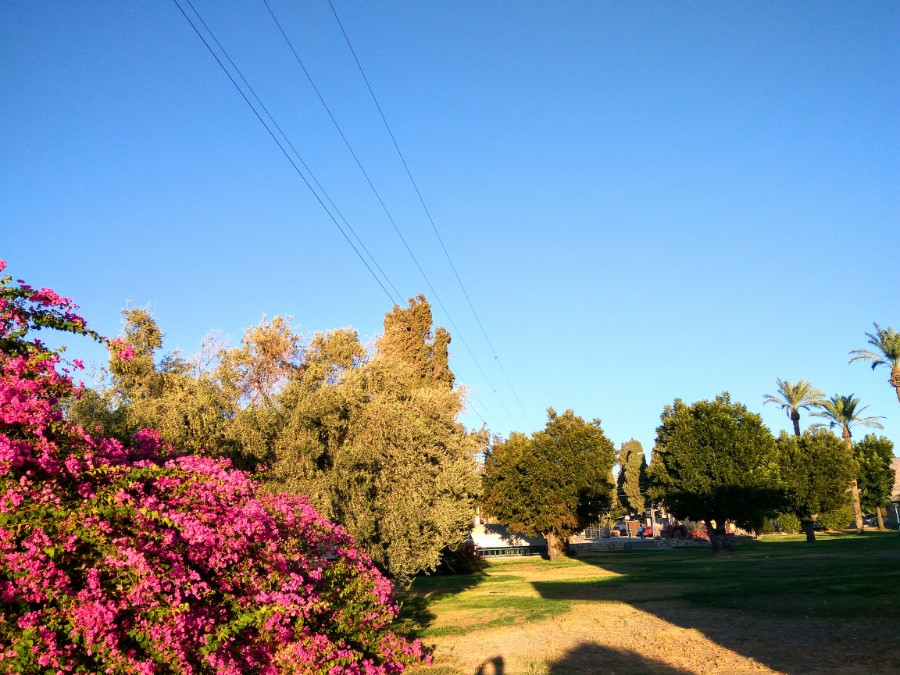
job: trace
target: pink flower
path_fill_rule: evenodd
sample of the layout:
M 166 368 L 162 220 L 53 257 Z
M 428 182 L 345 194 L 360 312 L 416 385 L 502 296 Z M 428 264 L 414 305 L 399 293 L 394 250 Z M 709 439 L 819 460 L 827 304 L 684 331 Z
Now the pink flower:
M 75 391 L 71 379 L 59 370 L 59 357 L 35 340 L 26 343 L 20 328 L 35 327 L 34 316 L 52 314 L 72 333 L 85 334 L 84 322 L 70 311 L 73 305 L 50 290 L 8 286 L 0 279 L 0 344 L 0 510 L 5 524 L 0 529 L 0 671 L 7 672 L 5 660 L 15 658 L 18 672 L 73 672 L 77 670 L 130 673 L 176 672 L 263 673 L 400 673 L 405 665 L 426 659 L 420 644 L 395 635 L 389 627 L 398 612 L 390 584 L 344 530 L 321 517 L 302 496 L 264 495 L 250 474 L 234 469 L 227 460 L 190 454 L 165 442 L 159 432 L 144 428 L 127 444 L 89 432 L 65 420 L 59 404 Z M 134 359 L 134 349 L 120 338 L 110 343 L 110 351 L 123 361 Z

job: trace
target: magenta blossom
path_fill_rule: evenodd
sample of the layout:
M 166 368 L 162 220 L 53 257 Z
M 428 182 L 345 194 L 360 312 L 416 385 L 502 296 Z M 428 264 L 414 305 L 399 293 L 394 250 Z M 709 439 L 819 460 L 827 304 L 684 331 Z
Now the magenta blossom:
M 426 660 L 421 644 L 398 636 L 390 628 L 397 612 L 392 587 L 344 530 L 324 520 L 303 497 L 260 495 L 256 481 L 224 460 L 182 453 L 163 442 L 156 431 L 144 429 L 127 444 L 92 434 L 64 419 L 59 402 L 78 393 L 70 378 L 57 370 L 60 358 L 26 335 L 30 326 L 53 327 L 97 337 L 74 312 L 72 302 L 46 289 L 12 286 L 8 276 L 0 280 L 0 673 L 262 673 L 381 674 L 402 672 L 405 665 Z M 111 344 L 121 356 L 130 346 Z

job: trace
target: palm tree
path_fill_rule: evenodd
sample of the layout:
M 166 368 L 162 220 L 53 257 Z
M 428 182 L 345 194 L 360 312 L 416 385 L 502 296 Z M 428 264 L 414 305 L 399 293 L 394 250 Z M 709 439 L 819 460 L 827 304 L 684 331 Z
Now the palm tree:
M 859 425 L 881 429 L 884 427 L 876 420 L 884 418 L 880 416 L 860 417 L 861 413 L 870 406 L 859 407 L 860 400 L 852 396 L 842 396 L 837 394 L 827 400 L 822 401 L 817 405 L 822 410 L 810 413 L 814 416 L 825 418 L 828 422 L 818 423 L 812 426 L 821 427 L 827 425 L 832 428 L 836 426 L 840 427 L 842 438 L 852 453 L 851 427 Z M 863 533 L 862 513 L 857 479 L 854 478 L 850 485 L 856 529 L 859 534 Z
M 891 369 L 889 384 L 894 387 L 900 402 L 900 334 L 895 331 L 890 326 L 885 329 L 881 328 L 878 323 L 874 323 L 875 333 L 866 333 L 869 343 L 878 351 L 872 351 L 864 349 L 852 350 L 850 354 L 854 355 L 848 363 L 859 360 L 870 361 L 873 370 L 881 364 Z
M 764 403 L 773 403 L 782 408 L 793 423 L 794 432 L 797 437 L 801 436 L 799 423 L 800 417 L 800 409 L 808 410 L 812 407 L 818 406 L 824 398 L 824 394 L 809 382 L 801 379 L 795 385 L 786 380 L 775 379 L 779 390 L 777 395 L 769 394 L 764 395 Z

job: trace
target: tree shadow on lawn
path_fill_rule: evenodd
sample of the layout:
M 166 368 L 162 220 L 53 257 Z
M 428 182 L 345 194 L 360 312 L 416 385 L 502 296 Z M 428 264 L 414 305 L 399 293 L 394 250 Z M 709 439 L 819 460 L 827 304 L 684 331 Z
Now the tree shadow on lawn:
M 645 673 L 660 675 L 679 675 L 691 672 L 672 667 L 667 664 L 646 657 L 634 651 L 613 649 L 592 643 L 581 643 L 566 653 L 562 659 L 551 664 L 547 671 L 548 675 L 565 675 L 576 674 L 593 675 L 599 673 L 610 675 Z
M 416 577 L 408 589 L 398 589 L 397 594 L 399 608 L 398 629 L 411 637 L 416 637 L 434 621 L 436 616 L 430 609 L 431 604 L 440 599 L 458 594 L 481 583 L 488 576 L 482 571 L 469 574 L 423 575 Z
M 800 541 L 746 541 L 735 554 L 715 556 L 708 551 L 670 550 L 617 552 L 582 556 L 579 560 L 622 576 L 606 579 L 571 580 L 556 582 L 532 582 L 543 599 L 625 602 L 677 626 L 700 631 L 717 644 L 776 670 L 791 672 L 900 672 L 900 651 L 896 648 L 900 625 L 900 605 L 897 601 L 900 579 L 900 537 L 893 534 L 837 537 L 810 544 Z

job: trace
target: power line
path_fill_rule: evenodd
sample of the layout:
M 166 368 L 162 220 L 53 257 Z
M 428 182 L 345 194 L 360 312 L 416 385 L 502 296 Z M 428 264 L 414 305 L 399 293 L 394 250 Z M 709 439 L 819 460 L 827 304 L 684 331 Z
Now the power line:
M 355 50 L 331 0 L 327 0 L 332 12 L 369 92 L 415 192 L 458 283 L 496 362 L 521 410 L 527 419 L 528 415 L 498 356 L 460 276 L 447 248 L 407 163 L 375 93 L 363 68 Z
M 310 177 L 325 197 L 394 292 L 397 299 L 402 300 L 402 296 L 382 269 L 375 258 L 343 215 L 297 150 L 240 70 L 193 4 L 191 0 L 185 0 L 243 83 L 290 148 L 304 169 L 309 173 Z M 252 104 L 248 99 L 219 58 L 177 1 L 174 1 L 197 34 L 257 117 L 278 145 L 325 210 L 351 246 L 388 295 L 393 304 L 394 299 L 359 252 L 322 201 Z
M 295 59 L 328 115 L 358 167 L 394 229 L 423 278 L 431 293 L 437 303 L 446 315 L 455 335 L 461 342 L 511 420 L 515 420 L 515 416 L 511 413 L 474 354 L 453 319 L 407 241 L 353 148 L 304 64 L 298 53 L 267 0 L 262 0 L 277 28 L 287 44 Z

